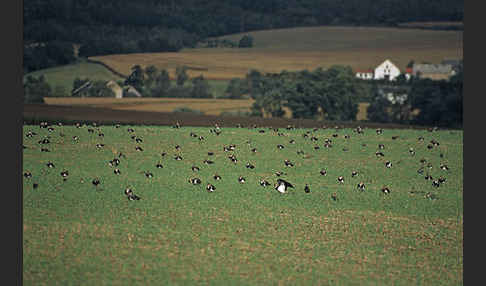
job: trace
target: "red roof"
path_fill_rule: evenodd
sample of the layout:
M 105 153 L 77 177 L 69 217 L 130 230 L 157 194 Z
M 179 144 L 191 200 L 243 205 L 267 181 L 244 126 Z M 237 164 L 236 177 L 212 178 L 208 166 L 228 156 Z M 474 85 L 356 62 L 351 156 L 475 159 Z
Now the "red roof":
M 413 68 L 406 68 L 406 73 L 413 73 Z

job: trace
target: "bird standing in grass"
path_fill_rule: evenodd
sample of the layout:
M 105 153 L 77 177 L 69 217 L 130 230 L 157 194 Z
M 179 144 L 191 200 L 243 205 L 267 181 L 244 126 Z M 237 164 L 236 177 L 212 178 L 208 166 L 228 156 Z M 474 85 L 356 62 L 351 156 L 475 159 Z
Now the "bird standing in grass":
M 285 193 L 287 192 L 287 188 L 294 188 L 294 186 L 290 183 L 282 179 L 277 179 L 277 183 L 275 185 L 275 189 L 280 193 Z
M 305 193 L 310 193 L 310 188 L 307 183 L 304 188 Z
M 140 200 L 140 197 L 139 197 L 133 193 L 133 192 L 130 188 L 126 188 L 125 190 L 125 194 L 127 197 L 127 198 L 129 201 Z
M 214 192 L 215 188 L 216 190 L 215 186 L 209 183 L 208 182 L 206 189 L 208 192 Z

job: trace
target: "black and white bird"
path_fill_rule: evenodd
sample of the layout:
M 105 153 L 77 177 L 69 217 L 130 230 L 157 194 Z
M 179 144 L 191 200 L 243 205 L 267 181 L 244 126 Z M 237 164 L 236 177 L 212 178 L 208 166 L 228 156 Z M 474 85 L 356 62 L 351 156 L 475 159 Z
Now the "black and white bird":
M 178 155 L 174 157 L 174 159 L 179 161 L 183 159 L 180 155 Z
M 143 151 L 143 148 L 139 147 L 141 146 L 136 146 L 135 150 L 136 148 L 136 151 Z
M 323 168 L 320 172 L 321 175 L 326 176 L 327 175 L 327 171 L 324 169 Z
M 127 198 L 129 201 L 140 200 L 140 197 L 134 194 L 132 190 L 130 188 L 126 188 L 124 193 L 127 197 Z
M 244 177 L 240 176 L 239 175 L 238 182 L 241 183 L 245 183 L 245 181 L 246 181 Z
M 429 192 L 427 194 L 426 192 L 425 198 L 426 198 L 430 200 L 435 200 L 439 198 L 436 196 L 436 195 Z
M 390 161 L 386 161 L 385 164 L 385 165 L 387 168 L 391 168 L 392 167 L 392 163 Z
M 410 146 L 409 151 L 410 155 L 413 156 L 415 155 L 415 152 L 413 148 L 411 147 Z
M 191 184 L 196 185 L 201 184 L 201 180 L 198 178 L 190 178 L 189 181 Z
M 351 176 L 354 177 L 358 175 L 358 172 L 354 170 L 354 172 L 353 170 Z
M 200 170 L 200 168 L 196 166 L 192 166 L 191 169 L 192 171 L 196 172 Z
M 365 189 L 365 184 L 363 182 L 359 182 L 361 183 L 358 183 L 357 188 L 362 191 L 366 190 Z
M 391 192 L 389 188 L 385 186 L 386 187 L 384 187 L 380 190 L 385 194 L 390 194 L 390 192 Z
M 156 165 L 156 168 L 163 168 L 163 166 L 159 161 Z
M 32 176 L 31 172 L 29 171 L 25 171 L 27 172 L 24 172 L 23 176 L 26 178 L 31 178 Z
M 206 189 L 208 192 L 214 192 L 215 188 L 216 190 L 215 186 L 209 183 L 208 182 Z
M 310 193 L 310 188 L 307 183 L 304 188 L 305 193 Z
M 293 167 L 294 166 L 294 162 L 293 164 L 290 160 L 286 159 L 284 161 L 285 166 L 289 167 Z
M 250 163 L 247 163 L 246 166 L 246 168 L 253 169 L 256 167 L 252 164 Z
M 96 146 L 98 148 L 102 148 L 106 145 L 105 144 L 101 143 L 97 143 Z
M 379 143 L 378 148 L 382 150 L 383 149 L 385 149 L 385 145 L 384 144 L 380 144 Z
M 276 171 L 278 172 L 275 172 L 275 175 L 279 177 L 279 176 L 287 174 L 285 173 L 280 171 Z
M 259 183 L 260 183 L 261 186 L 265 187 L 270 185 L 270 183 L 264 179 L 261 179 Z
M 117 168 L 114 169 L 114 174 L 119 175 L 121 174 L 121 171 Z
M 53 168 L 56 166 L 51 162 L 50 161 L 45 165 L 49 168 Z
M 277 183 L 275 185 L 275 189 L 280 193 L 285 193 L 287 192 L 287 188 L 294 188 L 294 186 L 290 183 L 282 179 L 277 179 Z
M 68 177 L 69 174 L 67 170 L 65 170 L 60 173 L 60 174 L 63 178 L 64 181 L 66 181 Z
M 216 180 L 221 180 L 222 179 L 220 175 L 216 174 L 215 173 L 213 177 L 215 181 Z
M 433 180 L 432 185 L 435 187 L 439 187 L 440 185 L 440 184 L 439 180 Z
M 153 173 L 152 173 L 148 171 L 144 171 L 144 175 L 148 178 L 152 178 L 153 177 Z
M 207 159 L 203 161 L 203 163 L 208 165 L 213 164 L 214 164 L 214 161 L 210 160 L 207 160 Z
M 377 157 L 384 157 L 385 156 L 383 152 L 379 151 L 376 151 L 375 154 Z
M 440 169 L 443 170 L 448 171 L 449 169 L 449 167 L 445 164 L 440 164 Z
M 284 146 L 282 144 L 278 144 L 277 147 L 279 149 L 284 149 Z
M 100 184 L 100 180 L 98 178 L 94 178 L 92 181 L 92 184 L 96 187 Z
M 343 176 L 339 176 L 337 180 L 340 182 L 338 183 L 344 183 L 344 177 Z

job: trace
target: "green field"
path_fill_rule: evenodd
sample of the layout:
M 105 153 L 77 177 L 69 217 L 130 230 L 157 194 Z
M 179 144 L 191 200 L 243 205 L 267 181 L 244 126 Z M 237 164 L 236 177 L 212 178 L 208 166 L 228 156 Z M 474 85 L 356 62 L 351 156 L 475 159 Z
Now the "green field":
M 210 132 L 210 128 L 139 126 L 53 126 L 53 131 L 26 124 L 23 128 L 23 173 L 29 171 L 33 177 L 23 179 L 23 285 L 79 284 L 92 285 L 124 285 L 209 284 L 213 285 L 284 284 L 297 285 L 463 285 L 463 132 L 458 130 L 401 130 L 387 129 L 379 136 L 374 129 L 365 129 L 364 134 L 358 134 L 351 129 L 279 129 L 280 134 L 268 128 L 223 128 L 220 136 Z M 261 187 L 258 180 L 265 177 L 272 185 L 277 181 L 276 170 L 285 172 L 284 178 L 296 186 L 286 194 L 277 193 L 272 186 Z M 423 178 L 426 174 L 447 180 L 437 188 Z M 129 202 L 123 192 L 129 186 L 142 200 Z M 107 163 L 120 154 L 120 176 Z M 375 157 L 379 144 L 385 144 L 384 157 Z M 188 178 L 201 178 L 202 185 L 190 185 Z M 206 183 L 212 183 L 217 189 L 211 194 L 205 190 Z M 434 138 L 441 144 L 430 149 L 426 148 Z M 227 158 L 232 153 L 239 159 L 235 165 Z M 235 151 L 224 151 L 222 147 L 236 144 Z M 70 171 L 65 182 L 59 173 L 64 170 Z M 332 148 L 324 148 L 325 138 L 331 139 Z M 366 187 L 363 193 L 355 187 L 362 181 Z M 387 195 L 380 191 L 384 185 L 392 191 Z M 285 158 L 294 163 L 294 167 L 284 166 Z M 309 184 L 312 192 L 304 193 L 304 184 Z M 95 177 L 102 182 L 96 187 L 91 183 Z M 216 172 L 223 178 L 220 182 L 212 178 Z M 247 179 L 243 185 L 237 181 L 239 175 Z M 37 143 L 44 138 L 49 138 L 50 144 Z M 255 165 L 254 169 L 245 168 L 247 161 Z M 199 172 L 191 171 L 193 164 L 201 168 Z M 25 136 L 30 130 L 38 134 L 32 137 Z M 177 153 L 183 157 L 182 161 L 173 160 Z M 210 165 L 203 164 L 206 158 L 215 162 Z M 153 178 L 147 178 L 143 171 L 153 173 Z M 344 184 L 337 182 L 338 176 L 344 176 Z M 427 193 L 437 196 L 434 200 L 426 198 Z M 54 168 L 46 167 L 48 160 L 55 164 Z M 141 138 L 144 142 L 137 143 L 131 136 Z M 387 160 L 392 162 L 392 168 L 384 167 Z M 409 152 L 410 146 L 417 152 L 413 157 Z M 327 169 L 326 177 L 319 173 L 320 169 Z M 446 164 L 450 169 L 442 170 L 440 164 Z M 330 199 L 333 193 L 337 193 L 337 201 Z M 424 165 L 424 174 L 416 173 Z M 358 171 L 358 176 L 351 177 L 352 171 Z M 276 144 L 283 144 L 285 149 L 278 149 Z M 164 166 L 159 169 L 154 166 L 159 162 Z M 136 151 L 136 146 L 142 147 L 144 151 Z M 96 143 L 106 144 L 97 149 Z M 40 152 L 45 147 L 51 152 Z M 319 141 L 310 141 L 314 135 Z
M 37 77 L 43 74 L 51 87 L 54 90 L 56 86 L 62 86 L 66 92 L 66 96 L 70 96 L 70 93 L 73 87 L 74 78 L 88 78 L 92 80 L 102 80 L 109 81 L 107 80 L 123 81 L 122 78 L 114 74 L 109 70 L 101 65 L 85 62 L 79 62 L 79 63 L 55 67 L 36 71 L 28 74 L 25 76 L 31 75 Z

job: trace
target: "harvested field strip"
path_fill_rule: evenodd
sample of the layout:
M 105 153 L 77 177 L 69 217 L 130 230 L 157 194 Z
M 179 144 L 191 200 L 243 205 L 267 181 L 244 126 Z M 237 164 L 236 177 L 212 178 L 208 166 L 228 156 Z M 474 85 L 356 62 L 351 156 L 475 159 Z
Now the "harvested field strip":
M 250 49 L 210 49 L 206 48 L 194 49 L 187 49 L 177 53 L 143 53 L 110 55 L 91 57 L 91 59 L 99 61 L 124 74 L 129 73 L 132 66 L 138 64 L 143 67 L 154 65 L 160 69 L 167 69 L 172 77 L 175 77 L 175 67 L 184 65 L 197 68 L 187 72 L 192 77 L 202 74 L 207 79 L 219 80 L 245 76 L 252 68 L 264 72 L 278 73 L 283 70 L 292 71 L 308 69 L 312 70 L 320 67 L 327 68 L 333 65 L 343 65 L 350 66 L 354 69 L 366 69 L 377 65 L 387 58 L 392 60 L 402 71 L 410 61 L 438 63 L 445 59 L 463 57 L 462 31 L 437 31 L 418 29 L 359 27 L 307 27 L 297 28 L 248 32 L 254 38 L 255 46 Z M 241 38 L 241 34 L 224 36 L 219 38 L 234 41 Z

